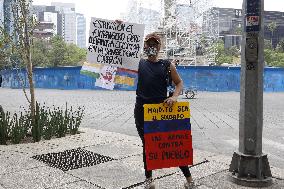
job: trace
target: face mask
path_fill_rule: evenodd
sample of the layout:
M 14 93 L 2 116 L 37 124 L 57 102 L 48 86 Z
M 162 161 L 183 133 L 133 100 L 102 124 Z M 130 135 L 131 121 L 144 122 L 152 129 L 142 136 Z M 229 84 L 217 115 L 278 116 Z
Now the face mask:
M 157 48 L 153 47 L 149 47 L 144 49 L 144 53 L 148 56 L 155 56 L 159 53 L 158 52 Z

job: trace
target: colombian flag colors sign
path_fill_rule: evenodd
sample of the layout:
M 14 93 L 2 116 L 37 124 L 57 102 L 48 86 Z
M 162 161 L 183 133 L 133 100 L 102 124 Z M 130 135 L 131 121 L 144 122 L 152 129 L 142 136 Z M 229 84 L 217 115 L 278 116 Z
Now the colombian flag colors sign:
M 173 167 L 191 165 L 193 164 L 193 158 L 192 139 L 191 132 L 190 115 L 189 102 L 177 102 L 171 107 L 162 104 L 144 104 L 144 130 L 145 148 L 147 169 L 150 170 Z

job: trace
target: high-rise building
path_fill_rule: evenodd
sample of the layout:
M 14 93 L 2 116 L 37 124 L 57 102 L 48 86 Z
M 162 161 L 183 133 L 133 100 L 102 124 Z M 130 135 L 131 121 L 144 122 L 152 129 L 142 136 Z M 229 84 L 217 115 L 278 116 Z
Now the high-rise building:
M 2 9 L 4 11 L 1 11 L 3 15 L 2 17 L 3 21 L 2 26 L 4 26 L 5 31 L 10 34 L 13 32 L 13 26 L 12 21 L 13 23 L 12 6 L 11 8 L 12 4 L 11 1 L 7 0 L 2 1 L 4 2 L 2 3 L 0 3 L 0 7 L 3 3 Z
M 53 35 L 57 35 L 62 36 L 65 42 L 71 44 L 77 44 L 79 47 L 84 48 L 86 47 L 86 20 L 83 14 L 77 14 L 75 11 L 75 4 L 70 3 L 66 3 L 52 2 L 51 6 L 47 6 L 37 5 L 33 6 L 33 14 L 37 17 L 39 21 L 43 23 L 42 26 L 47 27 L 42 31 L 41 31 L 43 27 L 40 27 L 41 30 L 38 32 L 47 32 L 47 30 L 50 35 L 50 27 L 53 26 Z M 54 24 L 48 24 L 52 22 Z
M 3 27 L 4 25 L 4 0 L 0 0 L 0 27 Z
M 57 26 L 58 20 L 57 22 L 58 13 L 48 12 L 43 12 L 44 22 L 54 23 L 53 24 L 53 34 L 56 35 L 58 34 Z
M 76 17 L 75 8 L 75 4 L 71 3 L 52 2 L 51 5 L 55 7 L 56 11 L 59 11 L 62 15 L 63 19 L 62 20 L 63 26 L 64 30 L 63 28 L 64 33 L 62 35 L 66 43 L 70 43 L 77 44 L 76 37 L 77 39 L 76 32 Z
M 42 22 L 44 21 L 40 22 L 39 23 L 36 27 L 33 32 L 33 36 L 39 39 L 51 40 L 49 39 L 54 36 L 54 23 L 50 22 Z
M 63 18 L 62 14 L 58 11 L 57 11 L 55 6 L 36 5 L 35 4 L 32 8 L 32 12 L 40 23 L 44 23 L 41 25 L 46 26 L 48 26 L 44 30 L 48 31 L 48 33 L 52 32 L 52 35 L 58 35 L 63 37 L 64 39 L 64 29 Z M 53 28 L 52 31 L 50 31 L 50 26 L 54 27 Z M 48 24 L 51 23 L 53 24 Z M 40 28 L 42 28 L 41 26 Z
M 64 38 L 65 42 L 70 44 L 71 43 L 76 44 L 77 40 L 76 42 L 76 13 L 74 12 L 67 12 L 69 13 L 64 13 Z
M 76 42 L 77 46 L 79 46 L 81 48 L 86 48 L 86 19 L 83 14 L 76 13 L 78 14 L 76 14 L 77 31 L 76 35 L 77 39 L 76 37 Z
M 71 3 L 66 3 L 56 2 L 52 2 L 51 5 L 56 7 L 56 10 L 63 13 L 68 12 L 75 12 L 75 4 Z

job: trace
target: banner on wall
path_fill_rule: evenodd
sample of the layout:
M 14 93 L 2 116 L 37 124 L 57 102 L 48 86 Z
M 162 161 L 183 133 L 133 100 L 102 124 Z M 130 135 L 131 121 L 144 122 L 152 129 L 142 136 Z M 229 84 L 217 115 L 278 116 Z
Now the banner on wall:
M 92 18 L 90 25 L 87 56 L 87 61 L 90 63 L 95 63 L 102 64 L 106 66 L 113 66 L 133 70 L 137 70 L 141 52 L 142 52 L 144 31 L 145 26 L 143 24 L 125 23 L 127 22 L 118 23 L 114 21 L 110 20 L 96 18 Z
M 84 62 L 84 63 L 80 71 L 80 74 L 86 75 L 88 76 L 96 79 L 95 86 L 96 86 L 112 90 L 116 85 L 119 89 L 120 88 L 124 86 L 128 86 L 132 87 L 135 86 L 135 81 L 137 77 L 137 71 L 120 68 L 109 66 L 105 66 L 102 64 Z
M 181 166 L 192 165 L 193 163 L 193 158 L 192 139 L 191 132 L 190 115 L 189 102 L 176 102 L 173 107 L 164 106 L 163 103 L 159 104 L 144 104 L 144 130 L 145 148 L 147 168 L 149 170 Z

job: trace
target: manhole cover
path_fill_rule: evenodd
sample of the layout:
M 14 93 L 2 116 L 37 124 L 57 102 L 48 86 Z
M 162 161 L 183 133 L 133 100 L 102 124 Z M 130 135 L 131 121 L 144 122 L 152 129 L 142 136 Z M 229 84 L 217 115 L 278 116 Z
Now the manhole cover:
M 39 155 L 33 156 L 32 158 L 43 162 L 52 167 L 58 168 L 64 171 L 66 171 L 80 168 L 84 167 L 88 167 L 113 160 L 115 160 L 113 158 L 95 153 L 89 151 L 81 148 L 77 148 L 77 149 L 66 150 L 66 151 L 55 153 L 50 153 Z

